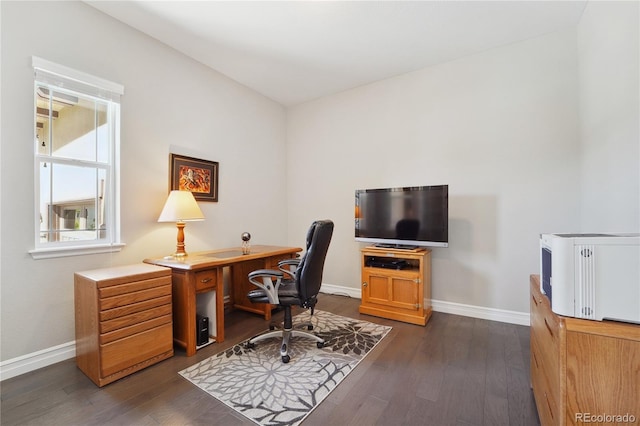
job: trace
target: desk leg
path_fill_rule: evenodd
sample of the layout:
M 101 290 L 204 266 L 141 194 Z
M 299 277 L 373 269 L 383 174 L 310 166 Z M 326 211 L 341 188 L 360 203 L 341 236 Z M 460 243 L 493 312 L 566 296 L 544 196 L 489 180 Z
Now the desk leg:
M 223 268 L 217 268 L 217 276 L 216 299 L 216 342 L 224 342 L 224 291 L 223 272 Z
M 186 350 L 187 356 L 195 355 L 196 351 L 195 331 L 196 327 L 195 319 L 196 311 L 196 303 L 195 280 L 193 272 L 188 272 L 173 270 L 172 275 L 172 287 L 174 339 L 174 343 Z

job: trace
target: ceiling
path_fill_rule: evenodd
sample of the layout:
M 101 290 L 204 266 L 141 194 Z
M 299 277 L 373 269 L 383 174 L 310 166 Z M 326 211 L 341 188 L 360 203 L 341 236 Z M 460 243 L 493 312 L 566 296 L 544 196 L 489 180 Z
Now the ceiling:
M 587 1 L 242 1 L 103 1 L 85 0 L 87 4 L 139 30 L 229 77 L 286 106 L 290 106 L 355 87 L 473 54 L 492 48 L 576 26 Z

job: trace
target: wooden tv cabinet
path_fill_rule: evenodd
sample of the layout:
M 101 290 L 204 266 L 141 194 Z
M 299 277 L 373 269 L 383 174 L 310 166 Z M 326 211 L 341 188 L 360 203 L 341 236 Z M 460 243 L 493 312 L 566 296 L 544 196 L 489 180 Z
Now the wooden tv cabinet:
M 640 326 L 618 322 L 586 320 L 560 316 L 552 312 L 548 298 L 540 292 L 539 275 L 530 275 L 531 307 L 530 331 L 531 335 L 531 382 L 540 420 L 542 426 L 557 426 L 592 423 L 597 424 L 638 424 L 640 420 Z
M 430 317 L 432 312 L 430 304 L 431 292 L 431 250 L 425 249 L 408 250 L 371 247 L 367 247 L 361 250 L 362 276 L 362 301 L 359 309 L 360 313 L 367 314 L 424 326 Z M 399 261 L 397 268 L 389 262 Z

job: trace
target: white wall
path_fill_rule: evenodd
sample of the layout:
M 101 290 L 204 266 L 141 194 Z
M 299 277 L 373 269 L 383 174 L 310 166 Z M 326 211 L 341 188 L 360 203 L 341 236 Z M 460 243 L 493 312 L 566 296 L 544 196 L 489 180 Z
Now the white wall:
M 582 170 L 581 174 L 582 190 L 581 214 L 583 230 L 591 232 L 640 232 L 640 132 L 639 83 L 640 78 L 639 55 L 639 26 L 640 2 L 589 2 L 578 27 L 578 44 L 580 99 L 580 136 L 582 147 Z
M 433 249 L 432 297 L 436 300 L 520 312 L 529 312 L 528 276 L 538 271 L 538 234 L 552 229 L 578 231 L 579 181 L 578 104 L 576 33 L 570 30 L 490 50 L 483 53 L 361 87 L 292 108 L 287 112 L 289 236 L 301 234 L 312 218 L 332 218 L 336 226 L 325 269 L 324 282 L 356 289 L 360 286 L 359 244 L 353 241 L 354 189 L 359 188 L 449 184 L 450 208 L 449 247 Z
M 252 232 L 254 243 L 286 244 L 287 218 L 283 211 L 287 195 L 281 190 L 285 185 L 285 111 L 281 106 L 269 100 L 80 2 L 3 2 L 1 8 L 2 111 L 1 204 L 1 350 L 0 359 L 4 361 L 74 341 L 73 275 L 75 271 L 139 262 L 144 258 L 169 254 L 175 250 L 176 225 L 156 223 L 168 191 L 168 170 L 170 147 L 176 152 L 220 162 L 219 203 L 200 203 L 207 220 L 189 223 L 186 228 L 187 251 L 240 245 L 240 235 L 244 230 Z M 125 94 L 122 100 L 122 237 L 127 246 L 118 254 L 84 256 L 34 261 L 26 251 L 33 248 L 33 89 L 32 54 L 125 85 Z M 270 215 L 261 214 L 264 208 L 279 213 Z
M 433 250 L 433 298 L 437 301 L 528 313 L 528 275 L 538 271 L 538 234 L 544 232 L 640 232 L 639 43 L 638 2 L 589 2 L 577 29 L 540 37 L 344 92 L 289 109 L 287 126 L 289 227 L 289 236 L 300 235 L 311 219 L 325 216 L 336 220 L 336 228 L 325 271 L 325 282 L 357 292 L 360 285 L 359 245 L 353 241 L 353 190 L 359 188 L 449 183 L 450 195 L 450 248 Z

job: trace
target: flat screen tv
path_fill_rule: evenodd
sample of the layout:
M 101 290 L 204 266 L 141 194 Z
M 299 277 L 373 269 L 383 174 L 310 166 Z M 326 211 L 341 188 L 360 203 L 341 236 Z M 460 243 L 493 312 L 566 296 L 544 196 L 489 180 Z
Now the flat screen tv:
M 418 246 L 448 247 L 448 185 L 438 185 L 434 186 L 426 186 L 355 190 L 355 239 L 360 242 L 371 243 L 384 247 L 411 248 Z

